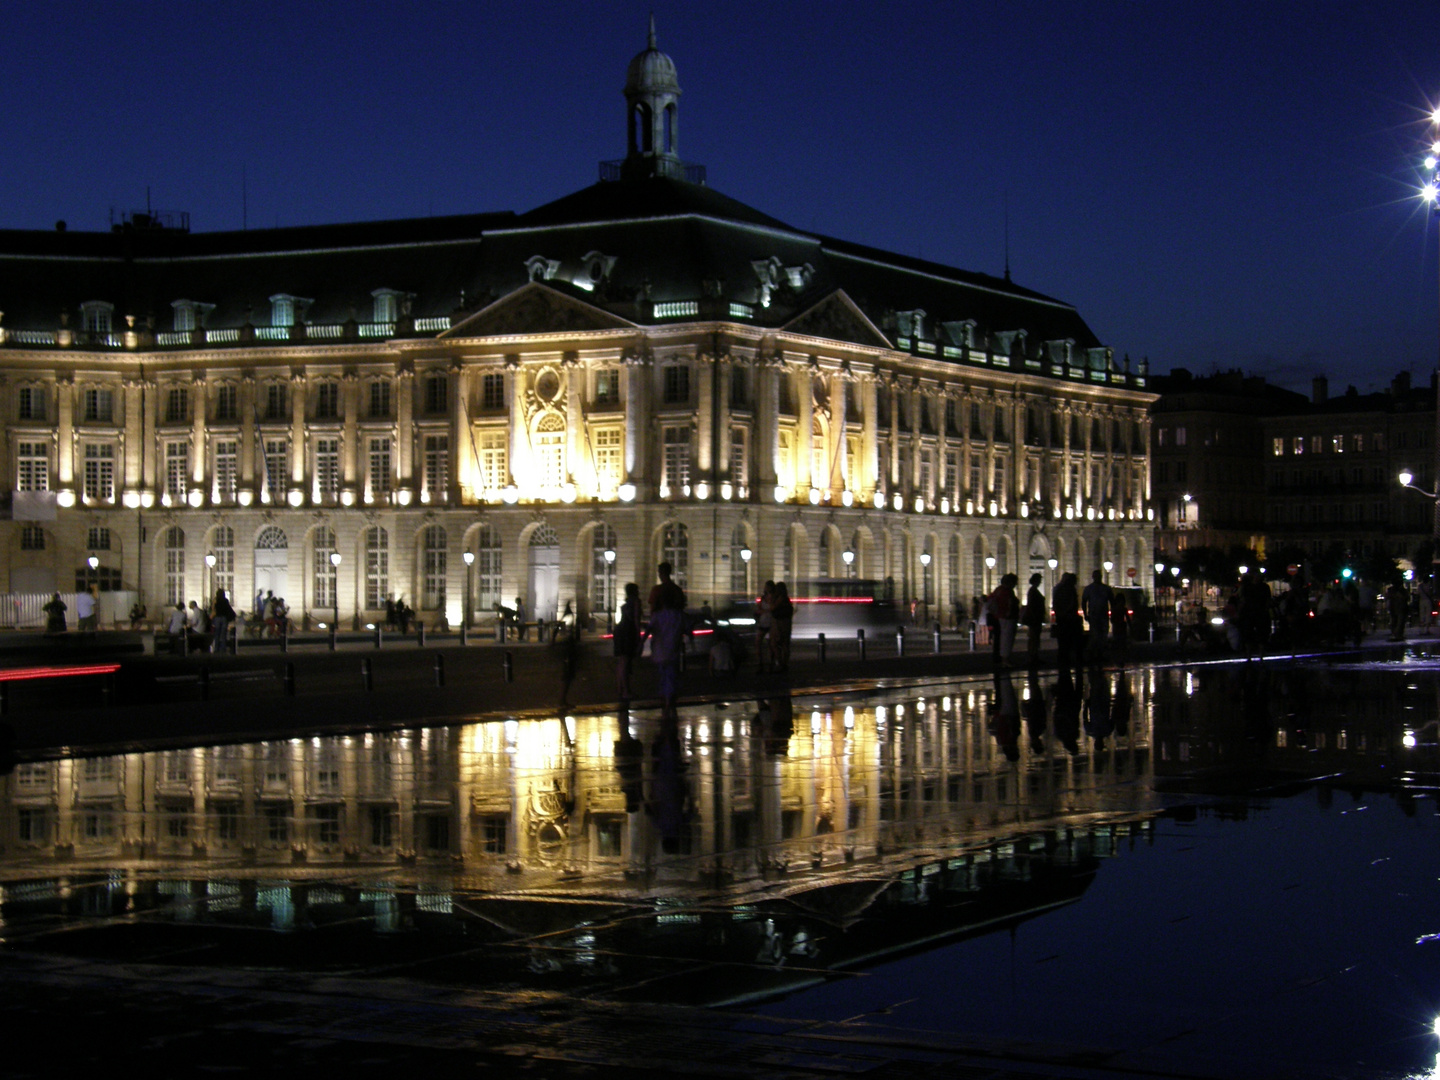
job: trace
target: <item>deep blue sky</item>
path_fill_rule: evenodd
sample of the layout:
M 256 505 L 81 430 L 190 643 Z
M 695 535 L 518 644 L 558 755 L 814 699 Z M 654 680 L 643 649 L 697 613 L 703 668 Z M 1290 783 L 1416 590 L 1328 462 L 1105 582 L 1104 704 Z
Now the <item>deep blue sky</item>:
M 0 49 L 7 93 L 0 119 L 0 227 L 105 229 L 114 210 L 154 207 L 189 211 L 197 232 L 241 227 L 243 176 L 251 227 L 529 208 L 594 182 L 597 161 L 623 156 L 623 70 L 642 45 L 650 10 L 681 78 L 680 152 L 708 166 L 710 185 L 793 225 L 995 274 L 1004 268 L 1006 202 L 1014 280 L 1075 303 L 1102 340 L 1162 371 L 1181 364 L 1201 373 L 1237 365 L 1304 389 L 1313 374 L 1377 388 L 1403 367 L 1428 380 L 1438 352 L 1436 222 L 1422 217 L 1413 198 L 1429 103 L 1440 98 L 1440 10 L 1432 3 L 1106 3 L 554 3 L 110 3 L 9 4 Z

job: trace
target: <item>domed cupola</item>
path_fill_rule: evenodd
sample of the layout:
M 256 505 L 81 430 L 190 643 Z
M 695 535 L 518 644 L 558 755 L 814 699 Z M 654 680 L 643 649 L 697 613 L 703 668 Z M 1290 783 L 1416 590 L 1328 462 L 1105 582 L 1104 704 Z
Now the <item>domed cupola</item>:
M 625 178 L 649 176 L 669 176 L 684 179 L 684 167 L 678 153 L 678 98 L 681 92 L 674 62 L 657 47 L 655 24 L 652 14 L 646 49 L 634 57 L 628 66 L 624 92 L 627 101 L 628 121 L 628 143 L 624 169 Z

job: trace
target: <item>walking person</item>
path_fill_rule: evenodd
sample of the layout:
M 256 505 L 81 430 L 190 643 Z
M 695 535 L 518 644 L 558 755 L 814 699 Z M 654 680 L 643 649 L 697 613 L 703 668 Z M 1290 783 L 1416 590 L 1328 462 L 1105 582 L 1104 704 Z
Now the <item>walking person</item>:
M 1080 601 L 1075 573 L 1064 573 L 1052 593 L 1052 607 L 1057 645 L 1057 664 L 1063 672 L 1080 665 L 1082 658 L 1083 625 L 1080 613 Z
M 212 639 L 210 651 L 215 654 L 223 654 L 228 652 L 229 643 L 228 638 L 229 628 L 235 622 L 236 614 L 223 588 L 217 590 L 212 610 Z
M 49 635 L 65 633 L 67 629 L 65 615 L 68 607 L 63 601 L 58 590 L 42 609 L 47 615 L 45 634 Z
M 784 581 L 776 582 L 772 618 L 772 655 L 774 671 L 782 672 L 788 670 L 794 611 L 794 605 L 788 595 L 788 589 Z
M 77 629 L 80 633 L 88 636 L 95 634 L 98 628 L 97 600 L 94 590 L 95 586 L 90 586 L 77 594 L 76 600 L 77 608 Z
M 673 591 L 662 590 L 658 587 L 651 592 L 661 606 L 653 609 L 645 633 L 651 643 L 651 657 L 658 670 L 662 705 L 662 719 L 672 720 L 676 719 L 682 653 L 684 646 L 684 630 L 683 591 L 676 585 Z M 667 569 L 662 582 L 669 579 L 669 563 L 661 563 Z M 680 603 L 675 603 L 678 592 Z
M 764 584 L 763 591 L 756 605 L 756 651 L 758 668 L 762 673 L 768 669 L 772 645 L 771 641 L 775 585 L 774 580 L 767 580 Z
M 1103 580 L 1102 571 L 1096 569 L 1092 574 L 1092 580 L 1081 595 L 1081 607 L 1088 626 L 1089 636 L 1086 659 L 1093 664 L 1098 665 L 1104 663 L 1106 636 L 1110 621 L 1111 589 Z
M 996 670 L 1010 668 L 1016 630 L 1019 624 L 1019 600 L 1014 589 L 1018 582 L 1017 575 L 1006 573 L 986 601 L 986 616 L 991 628 L 992 640 L 992 657 Z
M 1041 638 L 1046 621 L 1046 605 L 1044 596 L 1039 587 L 1044 577 L 1038 572 L 1030 576 L 1021 622 L 1027 628 L 1028 638 L 1027 658 L 1029 668 L 1038 667 Z
M 631 678 L 634 662 L 640 651 L 641 635 L 641 617 L 639 587 L 634 583 L 626 583 L 624 597 L 620 612 L 620 618 L 613 635 L 613 650 L 616 661 L 617 690 L 621 704 L 628 704 L 631 698 Z

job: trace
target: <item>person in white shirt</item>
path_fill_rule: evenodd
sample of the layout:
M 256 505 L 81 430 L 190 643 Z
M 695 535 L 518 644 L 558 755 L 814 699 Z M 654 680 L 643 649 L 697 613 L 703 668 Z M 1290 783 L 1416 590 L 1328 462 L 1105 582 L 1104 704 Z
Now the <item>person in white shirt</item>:
M 97 604 L 95 595 L 87 588 L 77 594 L 76 603 L 77 616 L 78 620 L 77 629 L 82 633 L 95 633 L 98 628 L 98 617 L 96 611 Z
M 176 603 L 175 608 L 171 613 L 166 625 L 166 632 L 174 637 L 184 633 L 186 626 L 186 616 L 184 606 Z

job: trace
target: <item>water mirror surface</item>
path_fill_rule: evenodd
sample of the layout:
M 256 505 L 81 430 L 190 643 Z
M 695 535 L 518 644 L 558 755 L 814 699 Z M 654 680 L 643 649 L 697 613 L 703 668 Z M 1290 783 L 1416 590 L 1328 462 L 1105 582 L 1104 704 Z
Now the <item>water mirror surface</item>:
M 587 715 L 37 761 L 1 779 L 0 930 L 8 950 L 137 961 L 401 977 L 520 993 L 540 989 L 596 1000 L 680 1002 L 831 1023 L 861 1016 L 871 1025 L 1094 1050 L 1112 1063 L 1212 1075 L 1425 1075 L 1435 1063 L 1440 995 L 1440 850 L 1433 787 L 1440 764 L 1435 672 L 1423 657 L 1347 668 L 1231 665 L 962 681 L 863 695 L 790 696 L 693 708 L 668 727 L 653 713 Z

